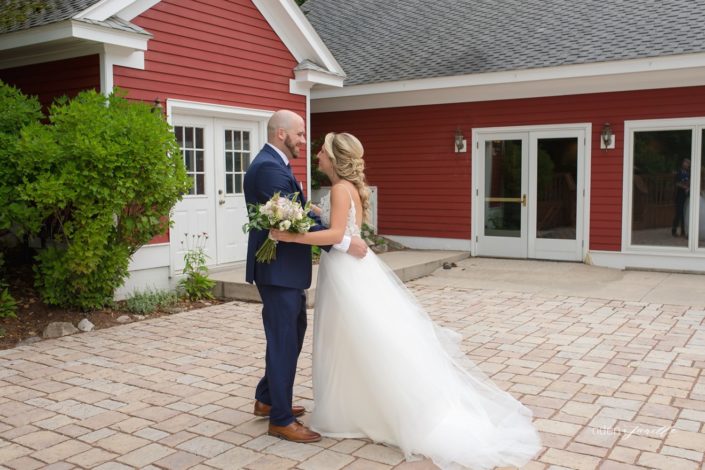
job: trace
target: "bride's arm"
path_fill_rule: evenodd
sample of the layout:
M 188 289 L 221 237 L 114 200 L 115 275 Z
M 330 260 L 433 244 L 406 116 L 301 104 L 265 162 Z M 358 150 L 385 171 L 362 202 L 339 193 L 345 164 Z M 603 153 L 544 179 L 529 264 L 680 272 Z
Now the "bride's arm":
M 331 220 L 329 229 L 305 233 L 302 234 L 276 230 L 271 230 L 270 234 L 273 239 L 281 241 L 320 246 L 325 245 L 333 245 L 341 242 L 343 238 L 347 221 L 347 215 L 350 208 L 351 201 L 348 192 L 340 183 L 331 187 Z

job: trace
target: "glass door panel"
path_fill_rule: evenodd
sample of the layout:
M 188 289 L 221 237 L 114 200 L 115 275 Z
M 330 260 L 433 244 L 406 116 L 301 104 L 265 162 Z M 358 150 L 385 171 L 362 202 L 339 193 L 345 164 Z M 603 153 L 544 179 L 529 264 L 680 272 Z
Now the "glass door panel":
M 526 205 L 526 196 L 522 194 L 522 140 L 493 140 L 485 143 L 485 195 L 484 220 L 485 236 L 520 238 L 522 234 L 522 204 Z
M 699 196 L 697 199 L 697 204 L 698 204 L 696 213 L 699 215 L 698 220 L 697 238 L 698 242 L 697 246 L 700 248 L 705 248 L 705 129 L 701 131 L 701 137 L 700 144 L 701 148 L 700 155 L 700 175 Z
M 559 239 L 576 240 L 577 177 L 578 155 L 578 139 L 573 137 L 566 138 L 546 138 L 538 139 L 537 146 L 537 171 L 536 238 L 543 239 Z

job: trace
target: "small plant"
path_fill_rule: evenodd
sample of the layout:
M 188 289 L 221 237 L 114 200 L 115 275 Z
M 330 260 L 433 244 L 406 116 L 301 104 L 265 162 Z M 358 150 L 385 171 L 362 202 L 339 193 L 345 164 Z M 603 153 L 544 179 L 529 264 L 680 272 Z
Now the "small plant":
M 205 253 L 205 245 L 208 239 L 208 235 L 205 232 L 200 234 L 193 234 L 189 237 L 188 233 L 185 234 L 186 240 L 180 243 L 184 249 L 184 264 L 183 273 L 186 277 L 179 282 L 179 287 L 185 297 L 192 301 L 206 299 L 213 299 L 212 290 L 216 283 L 208 277 L 208 270 L 206 264 L 207 255 Z
M 7 284 L 4 280 L 4 258 L 1 252 L 0 255 L 0 318 L 16 318 L 17 303 L 10 293 Z M 4 331 L 1 335 L 0 336 L 4 336 Z
M 15 300 L 12 296 L 4 283 L 0 283 L 0 318 L 16 318 L 17 304 Z
M 152 313 L 158 309 L 173 306 L 178 302 L 178 297 L 176 293 L 172 291 L 162 290 L 147 290 L 143 292 L 135 291 L 132 296 L 125 301 L 125 308 L 132 313 L 144 315 Z
M 321 251 L 320 247 L 314 245 L 311 247 L 312 255 L 312 262 L 315 264 L 320 262 L 321 252 Z

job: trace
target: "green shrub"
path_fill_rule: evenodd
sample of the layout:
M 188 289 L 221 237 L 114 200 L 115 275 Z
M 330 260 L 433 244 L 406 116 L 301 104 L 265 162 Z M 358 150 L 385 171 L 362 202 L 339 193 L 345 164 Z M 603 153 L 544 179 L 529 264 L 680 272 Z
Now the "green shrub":
M 36 97 L 27 97 L 17 89 L 0 81 L 0 147 L 0 205 L 3 209 L 0 213 L 0 235 L 11 228 L 18 236 L 28 231 L 38 231 L 40 224 L 35 209 L 17 190 L 23 181 L 23 175 L 19 169 L 20 156 L 17 149 L 22 129 L 31 124 L 39 124 L 43 116 L 41 112 L 41 106 Z
M 169 307 L 175 305 L 178 301 L 178 297 L 176 293 L 172 291 L 162 290 L 147 290 L 143 292 L 135 291 L 125 302 L 125 308 L 132 313 L 145 315 L 151 313 L 161 308 Z
M 115 93 L 106 97 L 94 91 L 85 91 L 72 100 L 62 99 L 50 107 L 50 125 L 33 122 L 25 126 L 20 133 L 15 160 L 23 183 L 16 188 L 19 197 L 34 209 L 34 218 L 28 226 L 43 226 L 50 239 L 49 247 L 39 253 L 35 268 L 37 288 L 45 303 L 88 310 L 98 308 L 110 303 L 116 288 L 123 283 L 127 273 L 129 259 L 137 249 L 167 229 L 169 211 L 188 189 L 189 185 L 179 148 L 169 125 L 145 103 L 129 101 Z
M 203 233 L 201 234 L 185 234 L 186 240 L 181 242 L 184 249 L 184 264 L 183 273 L 185 276 L 179 283 L 179 288 L 185 297 L 192 301 L 206 299 L 214 299 L 212 291 L 215 284 L 208 276 L 208 270 L 206 264 L 205 244 L 208 238 L 207 234 Z

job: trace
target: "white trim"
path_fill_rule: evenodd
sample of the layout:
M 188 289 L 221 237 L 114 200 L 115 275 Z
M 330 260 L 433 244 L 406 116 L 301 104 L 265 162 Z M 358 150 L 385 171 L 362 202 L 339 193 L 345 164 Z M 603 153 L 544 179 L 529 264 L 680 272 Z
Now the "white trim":
M 650 269 L 664 271 L 664 270 L 684 272 L 692 272 L 705 273 L 705 255 L 697 253 L 680 254 L 666 253 L 652 253 L 648 254 L 640 253 L 600 251 L 590 250 L 584 263 L 592 265 L 620 269 Z
M 51 47 L 37 46 L 32 46 L 22 49 L 22 54 L 16 55 L 6 58 L 0 58 L 0 69 L 6 69 L 41 63 L 45 63 L 92 55 L 99 55 L 103 49 L 100 44 L 75 41 L 67 44 L 55 43 Z
M 418 249 L 433 250 L 467 251 L 472 253 L 472 244 L 471 240 L 463 239 L 438 238 L 430 237 L 398 236 L 396 235 L 381 235 L 384 237 L 397 242 L 409 248 Z
M 540 96 L 555 96 L 705 85 L 705 54 L 684 55 L 626 61 L 576 65 L 559 67 L 413 80 L 364 85 L 345 86 L 341 89 L 318 87 L 312 93 L 313 112 L 325 112 L 435 104 L 528 98 Z
M 311 124 L 310 101 L 310 93 L 306 93 L 306 110 L 305 115 L 307 143 L 306 149 L 306 179 L 307 183 L 306 190 L 307 201 L 311 199 L 312 191 L 311 183 L 312 169 L 312 147 Z
M 264 136 L 266 136 L 266 122 L 272 115 L 275 111 L 238 107 L 225 105 L 196 102 L 169 98 L 166 103 L 167 111 L 167 117 L 171 124 L 171 118 L 174 113 L 210 117 L 221 117 L 229 119 L 237 119 L 251 121 L 265 121 L 264 128 Z
M 471 155 L 471 243 L 472 247 L 471 252 L 473 256 L 477 256 L 477 247 L 475 242 L 480 226 L 483 222 L 480 218 L 479 204 L 480 198 L 478 192 L 480 185 L 480 178 L 484 177 L 477 168 L 482 154 L 478 147 L 480 136 L 489 134 L 512 133 L 527 133 L 530 140 L 530 134 L 551 131 L 567 131 L 574 130 L 583 132 L 584 140 L 583 167 L 577 169 L 584 174 L 582 182 L 584 191 L 582 218 L 582 226 L 580 254 L 580 259 L 586 259 L 589 250 L 591 174 L 592 123 L 586 122 L 581 123 L 511 126 L 480 128 L 472 128 L 471 133 L 471 140 L 472 144 Z M 577 194 L 578 202 L 581 195 Z M 579 185 L 580 181 L 575 182 Z
M 308 59 L 324 67 L 336 75 L 345 75 L 342 68 L 320 38 L 303 13 L 293 0 L 252 0 L 255 5 L 276 33 L 298 62 Z
M 624 121 L 623 178 L 622 217 L 622 230 L 621 245 L 623 254 L 633 256 L 670 256 L 677 260 L 681 257 L 702 257 L 705 253 L 702 248 L 698 248 L 698 237 L 691 237 L 688 248 L 669 246 L 633 245 L 631 241 L 632 227 L 633 172 L 633 133 L 640 131 L 648 131 L 687 130 L 691 131 L 691 175 L 699 175 L 702 162 L 700 158 L 694 158 L 702 154 L 702 144 L 701 134 L 705 126 L 705 116 L 701 117 L 638 120 L 630 120 Z M 689 204 L 689 220 L 698 222 L 699 213 L 695 212 L 698 208 L 696 204 Z M 700 194 L 699 178 L 690 178 L 693 182 L 693 194 Z
M 170 242 L 164 242 L 164 243 L 145 245 L 139 248 L 135 254 L 131 257 L 128 269 L 130 272 L 135 271 L 169 266 L 170 258 L 169 254 L 170 246 Z
M 97 21 L 103 21 L 115 15 L 120 11 L 130 6 L 136 0 L 101 0 L 74 16 L 75 19 L 87 19 Z
M 103 21 L 113 16 L 129 21 L 138 16 L 159 2 L 161 0 L 102 0 L 93 5 L 85 10 L 74 16 L 75 19 L 88 19 L 98 21 Z
M 133 1 L 130 5 L 119 11 L 116 15 L 120 18 L 125 20 L 130 21 L 145 11 L 151 8 L 161 0 L 136 0 L 138 1 Z

